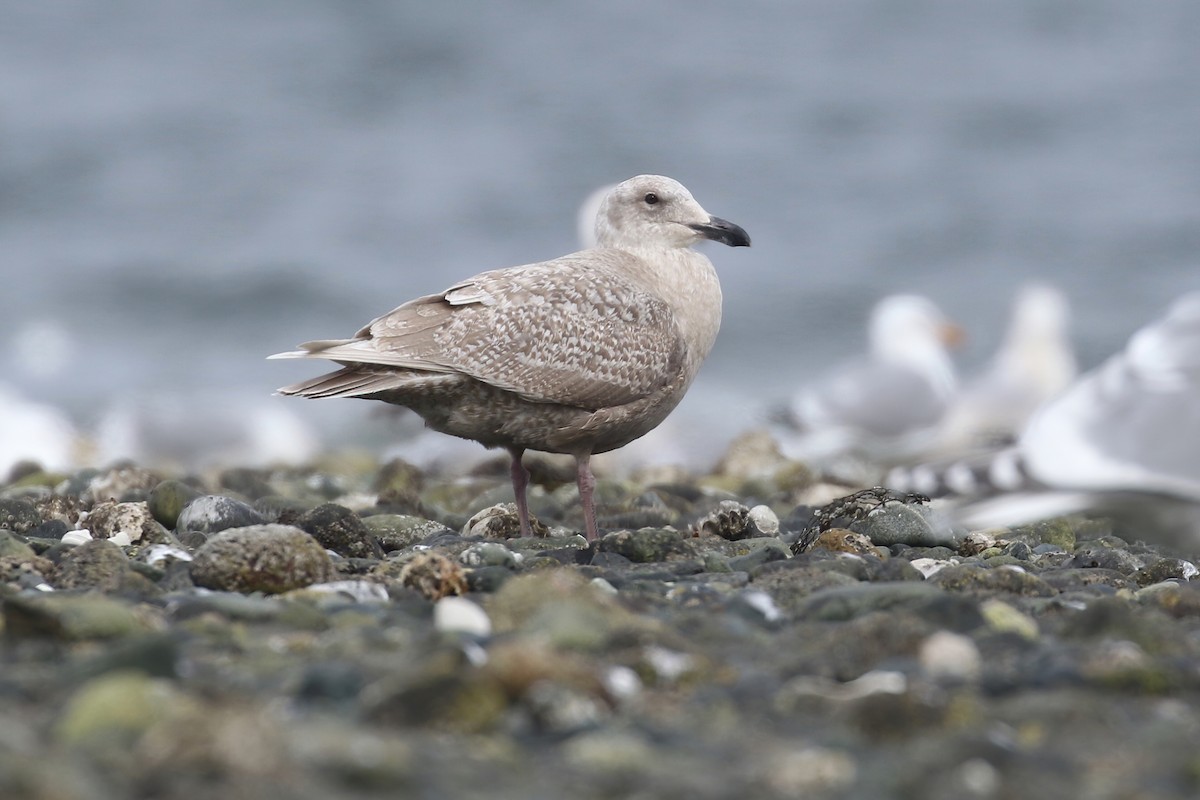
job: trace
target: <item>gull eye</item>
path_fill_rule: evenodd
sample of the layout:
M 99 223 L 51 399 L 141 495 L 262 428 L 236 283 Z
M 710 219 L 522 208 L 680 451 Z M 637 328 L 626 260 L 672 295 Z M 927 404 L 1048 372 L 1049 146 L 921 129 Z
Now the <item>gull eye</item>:
M 646 194 L 643 199 L 647 205 L 654 205 L 659 202 L 659 198 L 657 194 L 652 192 Z

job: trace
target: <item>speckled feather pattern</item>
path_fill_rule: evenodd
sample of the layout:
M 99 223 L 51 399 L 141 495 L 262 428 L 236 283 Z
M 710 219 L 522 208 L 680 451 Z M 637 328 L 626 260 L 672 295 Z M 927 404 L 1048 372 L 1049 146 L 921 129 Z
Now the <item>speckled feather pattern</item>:
M 440 293 L 414 299 L 366 325 L 353 339 L 310 342 L 288 356 L 325 358 L 345 365 L 341 370 L 279 390 L 284 394 L 312 397 L 349 396 L 380 400 L 412 408 L 435 430 L 491 445 L 584 455 L 618 448 L 656 427 L 682 398 L 714 341 L 720 321 L 721 290 L 710 261 L 687 246 L 702 238 L 687 226 L 711 219 L 681 186 L 668 179 L 644 176 L 628 183 L 648 180 L 686 218 L 665 224 L 654 218 L 662 209 L 632 207 L 647 191 L 636 184 L 622 200 L 632 208 L 608 208 L 613 224 L 601 247 L 540 263 L 480 273 Z

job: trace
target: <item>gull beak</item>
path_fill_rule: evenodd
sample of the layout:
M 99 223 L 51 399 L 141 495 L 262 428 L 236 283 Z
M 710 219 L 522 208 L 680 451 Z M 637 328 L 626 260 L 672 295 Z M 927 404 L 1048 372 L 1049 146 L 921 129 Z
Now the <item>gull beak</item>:
M 743 228 L 733 223 L 715 216 L 710 216 L 709 221 L 703 224 L 688 224 L 688 227 L 699 233 L 705 238 L 723 243 L 731 247 L 750 246 L 751 242 L 748 234 Z

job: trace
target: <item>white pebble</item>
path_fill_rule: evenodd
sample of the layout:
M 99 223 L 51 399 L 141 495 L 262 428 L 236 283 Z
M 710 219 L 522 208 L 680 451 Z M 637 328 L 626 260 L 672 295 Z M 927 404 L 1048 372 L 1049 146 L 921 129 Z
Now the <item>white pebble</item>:
M 626 700 L 637 696 L 641 693 L 643 686 L 642 682 L 636 671 L 626 666 L 618 665 L 609 668 L 602 677 L 603 684 L 611 696 L 619 700 Z
M 943 630 L 936 632 L 925 639 L 919 650 L 919 661 L 924 672 L 934 678 L 961 681 L 971 681 L 977 679 L 982 669 L 982 657 L 973 640 L 967 636 Z
M 592 587 L 604 594 L 611 595 L 616 595 L 620 592 L 610 582 L 603 578 L 598 577 L 591 579 L 590 584 Z
M 741 592 L 741 598 L 744 603 L 759 612 L 767 622 L 774 622 L 779 620 L 783 617 L 783 613 L 776 604 L 771 596 L 765 591 L 753 589 Z
M 70 545 L 78 545 L 91 540 L 93 538 L 89 530 L 83 529 L 77 530 L 67 531 L 62 537 L 62 543 Z
M 660 680 L 673 683 L 694 667 L 694 658 L 687 654 L 661 647 L 651 645 L 644 649 L 644 658 Z
M 762 533 L 766 535 L 771 536 L 778 534 L 780 527 L 780 522 L 778 517 L 770 507 L 760 504 L 749 509 L 748 516 L 750 520 L 757 528 Z
M 945 567 L 956 563 L 952 561 L 929 558 L 918 558 L 911 561 L 911 565 L 920 572 L 927 579 Z
M 192 555 L 186 550 L 176 546 L 161 543 L 157 543 L 150 546 L 143 551 L 142 558 L 149 565 L 156 566 L 176 561 L 192 561 Z
M 340 580 L 311 585 L 305 588 L 304 592 L 312 592 L 341 595 L 354 602 L 361 603 L 386 603 L 390 599 L 385 587 L 375 582 L 362 580 Z
M 456 596 L 448 596 L 439 600 L 434 607 L 434 625 L 438 631 L 448 633 L 458 633 L 482 637 L 490 635 L 492 630 L 490 619 L 485 611 L 472 601 Z

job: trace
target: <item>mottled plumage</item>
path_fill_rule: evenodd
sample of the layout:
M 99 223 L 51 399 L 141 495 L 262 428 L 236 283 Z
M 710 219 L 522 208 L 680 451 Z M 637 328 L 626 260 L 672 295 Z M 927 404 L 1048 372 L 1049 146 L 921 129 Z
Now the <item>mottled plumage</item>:
M 618 184 L 599 207 L 596 228 L 598 247 L 545 262 L 480 273 L 440 293 L 414 299 L 366 325 L 351 339 L 308 342 L 298 350 L 272 357 L 329 359 L 342 364 L 343 369 L 279 390 L 283 394 L 310 397 L 362 397 L 410 407 L 433 429 L 492 447 L 505 446 L 513 455 L 513 480 L 523 533 L 530 534 L 525 495 L 527 476 L 519 461 L 525 448 L 575 455 L 588 538 L 596 537 L 589 456 L 623 446 L 657 426 L 681 399 L 712 346 L 720 323 L 721 291 L 710 261 L 689 247 L 706 237 L 734 246 L 750 244 L 743 229 L 706 213 L 682 185 L 666 177 L 643 175 Z

